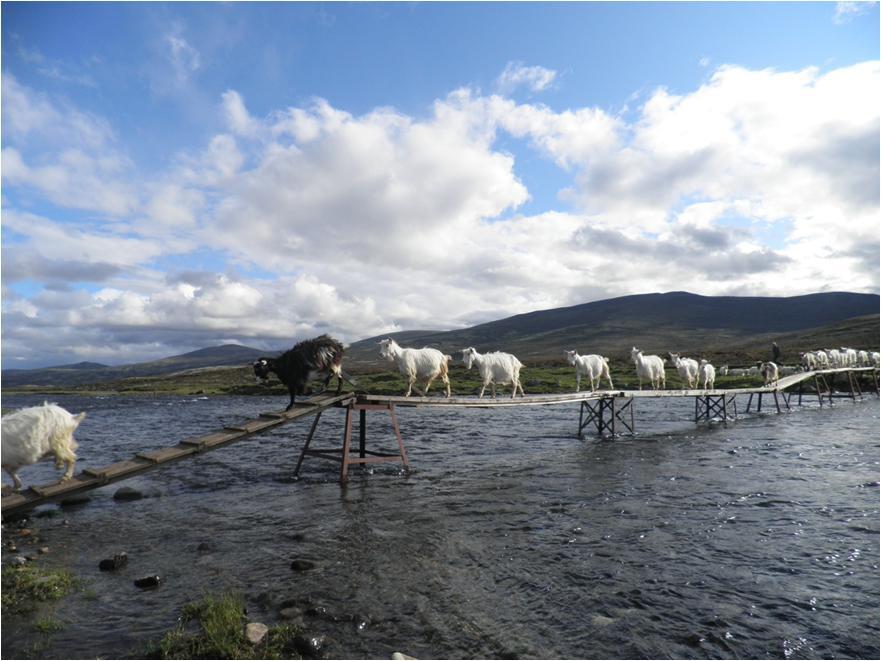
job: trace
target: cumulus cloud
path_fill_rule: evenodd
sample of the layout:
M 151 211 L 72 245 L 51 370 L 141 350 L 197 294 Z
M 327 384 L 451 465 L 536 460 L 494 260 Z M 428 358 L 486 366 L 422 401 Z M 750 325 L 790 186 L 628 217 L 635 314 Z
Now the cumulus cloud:
M 588 106 L 563 110 L 461 88 L 436 101 L 427 117 L 415 118 L 388 107 L 356 115 L 321 99 L 255 117 L 237 90 L 225 91 L 216 107 L 226 127 L 194 153 L 176 155 L 172 168 L 130 188 L 132 164 L 120 154 L 109 124 L 29 90 L 4 75 L 4 102 L 9 84 L 10 141 L 3 151 L 4 205 L 4 355 L 25 356 L 50 338 L 82 359 L 113 361 L 128 346 L 126 360 L 163 355 L 231 339 L 273 349 L 314 334 L 330 332 L 348 341 L 394 330 L 464 326 L 522 312 L 638 292 L 692 288 L 703 294 L 793 295 L 822 288 L 873 292 L 878 289 L 879 197 L 879 62 L 869 62 L 832 70 L 775 71 L 723 66 L 692 92 L 651 91 L 627 116 Z M 498 145 L 519 140 L 569 177 L 560 208 L 521 215 L 530 196 L 515 157 Z M 34 192 L 61 208 L 83 211 L 68 220 L 25 212 L 13 199 L 22 189 Z M 54 150 L 34 148 L 40 129 L 61 122 L 74 136 Z M 24 295 L 20 282 L 41 282 L 43 291 Z M 191 258 L 214 266 L 173 268 Z

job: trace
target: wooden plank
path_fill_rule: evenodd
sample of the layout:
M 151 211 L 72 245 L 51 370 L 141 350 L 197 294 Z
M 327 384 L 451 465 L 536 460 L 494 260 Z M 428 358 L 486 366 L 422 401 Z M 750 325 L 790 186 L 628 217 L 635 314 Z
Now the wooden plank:
M 66 483 L 35 486 L 25 493 L 10 493 L 2 496 L 2 515 L 6 516 L 23 512 L 55 499 L 77 492 L 96 488 L 155 468 L 164 464 L 198 454 L 248 437 L 252 435 L 306 416 L 316 414 L 331 406 L 341 405 L 355 397 L 350 393 L 338 395 L 325 395 L 314 397 L 307 403 L 297 404 L 292 411 L 261 413 L 258 419 L 248 421 L 205 435 L 182 440 L 177 445 L 151 451 L 136 453 L 132 458 L 99 468 L 86 468 Z

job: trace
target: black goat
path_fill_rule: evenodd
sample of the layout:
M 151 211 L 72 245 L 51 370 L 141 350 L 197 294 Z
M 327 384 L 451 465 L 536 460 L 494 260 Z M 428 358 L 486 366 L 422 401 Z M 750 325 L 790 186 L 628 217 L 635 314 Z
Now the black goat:
M 300 342 L 277 358 L 260 357 L 253 365 L 255 374 L 259 380 L 265 382 L 271 373 L 275 373 L 283 384 L 287 385 L 290 395 L 290 402 L 285 410 L 289 410 L 294 406 L 296 394 L 304 395 L 312 393 L 306 389 L 308 382 L 318 376 L 326 373 L 324 388 L 326 388 L 333 375 L 338 377 L 337 395 L 341 391 L 343 378 L 352 382 L 348 376 L 344 377 L 341 367 L 344 348 L 340 342 L 324 334 L 316 338 Z

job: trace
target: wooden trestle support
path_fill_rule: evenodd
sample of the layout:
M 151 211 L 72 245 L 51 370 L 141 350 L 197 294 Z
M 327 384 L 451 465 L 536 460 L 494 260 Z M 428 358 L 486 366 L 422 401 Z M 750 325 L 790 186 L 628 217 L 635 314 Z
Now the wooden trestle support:
M 340 482 L 347 482 L 349 466 L 353 464 L 363 464 L 393 462 L 400 462 L 409 473 L 410 467 L 406 451 L 403 442 L 394 405 L 390 403 L 378 404 L 367 404 L 351 401 L 345 405 L 346 411 L 342 448 L 328 448 L 310 449 L 310 445 L 321 416 L 320 411 L 316 414 L 297 463 L 294 473 L 295 477 L 299 476 L 300 468 L 306 455 L 315 456 L 341 463 Z M 393 430 L 398 444 L 398 453 L 372 451 L 366 449 L 367 411 L 386 411 L 390 414 Z M 352 439 L 353 419 L 355 410 L 359 415 L 359 443 L 356 456 L 352 454 Z

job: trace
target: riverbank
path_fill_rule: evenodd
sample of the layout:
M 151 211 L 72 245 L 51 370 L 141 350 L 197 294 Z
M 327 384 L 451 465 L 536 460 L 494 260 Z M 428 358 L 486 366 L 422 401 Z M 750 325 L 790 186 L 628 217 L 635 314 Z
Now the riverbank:
M 230 368 L 212 368 L 152 377 L 137 377 L 107 382 L 59 387 L 53 386 L 27 386 L 2 389 L 3 394 L 87 395 L 100 396 L 123 395 L 169 395 L 192 396 L 226 395 L 245 396 L 287 396 L 287 388 L 274 378 L 268 384 L 257 384 L 250 366 Z M 532 394 L 554 394 L 575 392 L 576 382 L 574 368 L 569 366 L 523 367 L 521 379 L 525 392 Z M 357 385 L 343 383 L 343 392 L 367 392 L 378 395 L 402 395 L 406 389 L 406 383 L 398 371 L 374 371 L 354 375 Z M 478 394 L 482 385 L 476 370 L 466 370 L 463 366 L 455 365 L 449 369 L 452 395 L 468 396 Z M 611 362 L 611 376 L 616 388 L 634 389 L 639 386 L 632 364 Z M 752 385 L 761 385 L 761 376 L 716 377 L 716 386 L 722 388 L 746 387 Z M 685 387 L 675 369 L 667 368 L 667 388 Z M 431 386 L 430 394 L 443 395 L 443 384 L 437 379 Z M 499 386 L 499 396 L 510 396 L 510 386 Z M 334 388 L 336 384 L 333 380 L 328 387 Z M 608 387 L 604 379 L 600 387 Z

